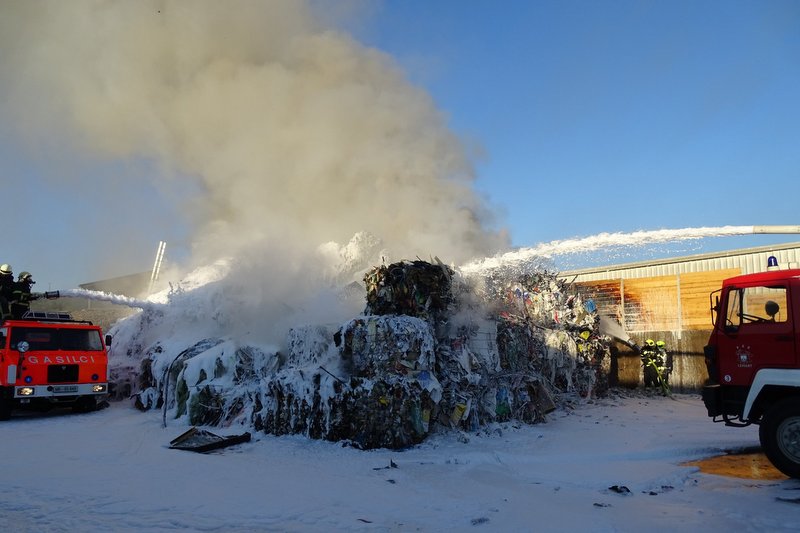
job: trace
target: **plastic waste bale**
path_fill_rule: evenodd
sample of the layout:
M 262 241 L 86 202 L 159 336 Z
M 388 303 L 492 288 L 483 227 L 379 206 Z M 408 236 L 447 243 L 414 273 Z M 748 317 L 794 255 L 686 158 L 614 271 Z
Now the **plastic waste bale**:
M 367 303 L 365 315 L 404 315 L 423 318 L 434 321 L 448 308 L 452 297 L 450 286 L 454 271 L 440 262 L 436 264 L 419 260 L 415 261 L 403 261 L 373 268 L 364 275 Z
M 223 342 L 220 338 L 205 338 L 176 354 L 166 351 L 158 342 L 149 348 L 142 360 L 137 382 L 137 391 L 132 396 L 135 406 L 142 410 L 162 407 L 166 396 L 177 388 L 178 378 L 185 362 Z M 167 400 L 168 408 L 175 408 L 175 399 L 174 395 Z
M 425 389 L 420 381 L 399 376 L 388 376 L 379 380 L 354 379 L 349 390 L 341 396 L 341 402 L 332 402 L 333 409 L 329 435 L 332 440 L 345 440 L 362 449 L 383 448 L 399 449 L 422 442 L 429 433 L 431 413 L 435 410 L 436 405 L 429 391 Z
M 325 362 L 328 358 L 328 351 L 332 345 L 333 335 L 327 327 L 319 325 L 305 325 L 291 328 L 287 334 L 287 355 L 286 362 L 288 366 L 300 367 L 317 365 Z
M 380 379 L 352 378 L 345 381 L 320 371 L 309 374 L 296 369 L 286 369 L 269 382 L 265 391 L 258 396 L 252 424 L 258 430 L 277 435 L 290 434 L 303 434 L 312 438 L 348 442 L 359 449 L 386 448 L 399 449 L 422 442 L 429 432 L 431 414 L 436 404 L 433 398 L 437 396 L 437 384 L 432 376 L 420 376 L 413 378 L 402 376 L 387 376 Z
M 370 378 L 388 375 L 415 375 L 421 371 L 433 371 L 436 363 L 435 349 L 436 345 L 431 324 L 421 319 L 409 316 L 368 316 L 355 318 L 343 325 L 334 337 L 342 357 L 354 376 Z
M 135 406 L 143 410 L 163 408 L 171 412 L 173 418 L 187 417 L 189 423 L 199 425 L 226 425 L 237 419 L 247 419 L 249 415 L 248 408 L 252 405 L 253 389 L 260 381 L 274 374 L 279 364 L 278 354 L 266 352 L 254 346 L 238 346 L 232 341 L 209 337 L 174 355 L 160 349 L 152 350 L 149 357 L 142 360 L 143 369 L 140 375 L 143 388 L 133 395 Z

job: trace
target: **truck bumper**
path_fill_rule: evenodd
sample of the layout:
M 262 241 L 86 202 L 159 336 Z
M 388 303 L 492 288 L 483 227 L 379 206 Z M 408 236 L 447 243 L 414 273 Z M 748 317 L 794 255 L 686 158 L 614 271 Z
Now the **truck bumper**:
M 87 384 L 83 384 L 44 385 L 26 386 L 15 386 L 13 395 L 14 399 L 22 401 L 36 399 L 45 399 L 57 403 L 61 401 L 69 401 L 81 396 L 103 396 L 108 394 L 108 383 L 97 383 Z

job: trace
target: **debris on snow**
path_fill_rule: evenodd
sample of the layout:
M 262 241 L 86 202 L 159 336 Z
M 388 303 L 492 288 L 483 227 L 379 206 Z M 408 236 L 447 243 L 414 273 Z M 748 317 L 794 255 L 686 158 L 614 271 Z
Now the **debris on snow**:
M 249 442 L 252 435 L 248 432 L 238 435 L 223 437 L 206 430 L 194 427 L 170 441 L 170 448 L 204 453 L 226 447 L 245 442 Z

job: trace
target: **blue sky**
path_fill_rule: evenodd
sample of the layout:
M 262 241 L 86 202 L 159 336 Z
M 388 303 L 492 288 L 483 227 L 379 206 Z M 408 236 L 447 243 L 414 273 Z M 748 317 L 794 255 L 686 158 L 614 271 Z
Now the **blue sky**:
M 393 1 L 355 3 L 367 9 L 345 26 L 359 41 L 393 56 L 412 82 L 427 91 L 474 156 L 478 189 L 498 214 L 495 225 L 509 229 L 515 247 L 602 233 L 709 226 L 800 223 L 797 206 L 800 185 L 800 1 L 605 1 Z M 142 161 L 87 160 L 68 151 L 24 148 L 19 132 L 8 124 L 0 125 L 0 178 L 6 196 L 14 199 L 8 207 L 1 261 L 34 273 L 41 289 L 68 288 L 87 281 L 150 269 L 159 240 L 168 241 L 167 257 L 188 253 L 186 222 L 175 215 L 162 191 L 136 180 L 103 180 L 100 175 L 140 175 L 154 170 Z M 643 258 L 800 241 L 800 236 L 762 236 L 716 238 L 707 242 L 646 252 Z M 79 189 L 51 175 L 87 173 Z M 114 216 L 102 222 L 107 232 L 97 232 L 96 213 L 111 207 Z
M 526 246 L 557 239 L 607 232 L 704 226 L 796 223 L 796 199 L 800 186 L 800 3 L 791 1 L 611 2 L 434 2 L 383 2 L 375 26 L 364 30 L 366 40 L 396 56 L 414 80 L 427 88 L 458 133 L 482 146 L 484 154 L 477 166 L 479 188 L 504 210 L 516 246 Z M 758 246 L 782 237 L 748 239 Z

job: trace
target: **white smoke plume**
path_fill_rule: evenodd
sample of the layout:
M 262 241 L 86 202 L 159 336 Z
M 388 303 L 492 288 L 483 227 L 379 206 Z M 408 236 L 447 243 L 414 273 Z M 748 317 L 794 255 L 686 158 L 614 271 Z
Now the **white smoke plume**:
M 150 157 L 173 171 L 153 179 L 197 179 L 204 192 L 195 208 L 197 248 L 215 256 L 274 239 L 313 245 L 329 241 L 345 242 L 359 230 L 371 231 L 400 255 L 439 255 L 457 262 L 500 248 L 505 239 L 484 229 L 482 219 L 488 214 L 471 187 L 472 170 L 461 145 L 425 93 L 409 84 L 389 56 L 360 45 L 345 34 L 324 27 L 305 2 L 272 0 L 239 2 L 195 1 L 147 1 L 9 2 L 2 5 L 3 88 L 16 119 L 36 135 L 72 139 L 83 149 L 119 158 Z
M 396 259 L 437 256 L 452 264 L 504 250 L 509 241 L 503 231 L 492 230 L 491 212 L 472 187 L 473 169 L 463 146 L 425 92 L 411 85 L 391 57 L 361 44 L 331 24 L 313 2 L 298 0 L 217 1 L 213 0 L 75 0 L 70 2 L 35 0 L 0 3 L 0 115 L 18 127 L 18 135 L 42 146 L 65 146 L 100 159 L 149 161 L 160 171 L 152 181 L 184 180 L 196 194 L 183 208 L 192 224 L 193 267 L 223 258 L 250 255 L 248 274 L 266 277 L 288 274 L 279 284 L 297 283 L 298 265 L 320 256 L 315 250 L 324 243 L 345 243 L 360 231 L 370 232 Z M 283 257 L 272 257 L 269 250 L 278 242 Z M 269 264 L 260 269 L 254 262 L 269 256 Z M 114 216 L 105 212 L 93 206 L 93 216 Z

